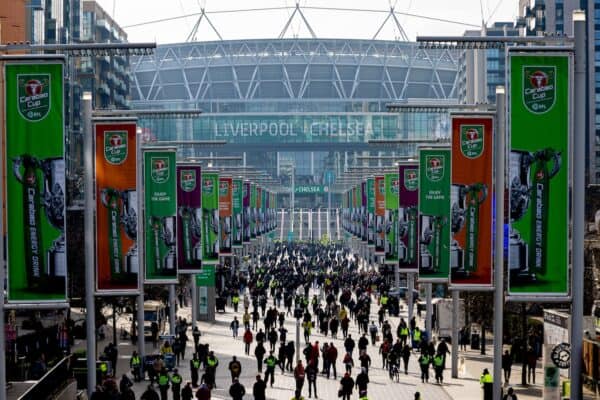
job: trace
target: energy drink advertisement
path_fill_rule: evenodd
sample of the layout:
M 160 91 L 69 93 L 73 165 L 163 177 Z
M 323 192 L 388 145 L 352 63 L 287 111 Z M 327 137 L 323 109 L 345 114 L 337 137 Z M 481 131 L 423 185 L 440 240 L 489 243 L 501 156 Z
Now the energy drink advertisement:
M 399 226 L 398 222 L 399 202 L 399 183 L 398 174 L 385 174 L 385 214 L 383 223 L 385 232 L 385 242 L 384 246 L 385 250 L 385 263 L 394 265 L 398 263 L 398 234 Z
M 257 195 L 257 186 L 255 183 L 251 183 L 250 186 L 250 226 L 251 240 L 257 238 L 258 231 L 257 222 L 257 211 L 256 207 Z
M 511 51 L 509 55 L 510 77 L 508 106 L 510 135 L 510 150 L 508 163 L 509 207 L 510 211 L 509 248 L 509 279 L 508 290 L 510 296 L 541 297 L 567 296 L 569 292 L 569 247 L 570 243 L 569 194 L 571 120 L 573 69 L 572 53 L 560 52 L 523 52 Z
M 216 173 L 202 173 L 202 225 L 203 247 L 203 265 L 214 265 L 218 264 L 220 247 L 219 240 L 220 236 L 219 191 L 219 175 Z
M 381 256 L 385 255 L 386 228 L 385 223 L 385 176 L 377 176 L 374 178 L 375 200 L 375 254 Z
M 399 185 L 398 231 L 398 258 L 400 271 L 413 273 L 418 272 L 419 238 L 418 227 L 418 207 L 419 165 L 415 164 L 400 164 L 398 173 Z
M 117 292 L 135 292 L 139 291 L 138 276 L 140 270 L 137 234 L 139 221 L 138 196 L 136 189 L 137 163 L 136 138 L 136 121 L 129 122 L 99 121 L 94 125 L 95 135 L 96 228 L 96 291 L 100 294 L 113 294 Z
M 243 220 L 243 244 L 250 244 L 251 234 L 251 211 L 250 202 L 251 184 L 247 181 L 243 182 L 242 196 L 243 210 L 242 214 Z
M 363 243 L 368 243 L 368 222 L 367 209 L 368 203 L 367 182 L 363 181 L 359 187 L 360 197 L 360 238 Z
M 5 177 L 7 252 L 7 271 L 8 275 L 7 298 L 10 303 L 45 303 L 66 301 L 67 262 L 66 251 L 65 220 L 64 102 L 63 83 L 64 58 L 58 56 L 7 61 L 4 67 L 6 120 L 4 142 L 4 169 Z
M 492 206 L 493 192 L 493 137 L 494 118 L 490 115 L 452 115 L 452 176 L 451 201 L 450 284 L 462 290 L 475 290 L 492 287 L 493 210 Z
M 241 248 L 243 241 L 243 229 L 244 231 L 243 222 L 243 181 L 240 179 L 233 179 L 232 201 L 233 217 L 233 222 L 232 226 L 233 230 L 233 248 Z
M 232 247 L 232 235 L 233 231 L 232 224 L 232 191 L 233 181 L 231 177 L 219 177 L 219 222 L 220 226 L 219 255 L 231 255 Z
M 447 282 L 449 278 L 450 234 L 451 223 L 450 214 L 451 152 L 449 148 L 435 147 L 437 148 L 419 148 L 419 199 L 418 203 L 419 211 L 419 282 Z
M 201 165 L 193 164 L 189 164 L 177 163 L 177 180 L 178 184 L 177 199 L 178 206 L 177 217 L 178 259 L 178 265 L 179 273 L 197 273 L 201 270 L 202 264 L 202 185 Z
M 144 221 L 145 234 L 144 238 L 145 256 L 145 282 L 150 284 L 161 283 L 177 283 L 177 188 L 176 149 L 153 149 L 144 151 L 144 192 L 145 196 Z
M 375 189 L 375 177 L 371 177 L 366 180 L 367 206 L 366 210 L 367 212 L 367 243 L 370 248 L 375 248 L 375 204 L 376 200 Z

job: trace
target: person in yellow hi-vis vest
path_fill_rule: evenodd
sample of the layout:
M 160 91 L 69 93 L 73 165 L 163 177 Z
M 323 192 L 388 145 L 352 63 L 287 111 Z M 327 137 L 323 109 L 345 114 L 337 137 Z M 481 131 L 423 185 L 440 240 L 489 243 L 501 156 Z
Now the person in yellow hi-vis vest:
M 480 383 L 483 390 L 483 400 L 492 400 L 493 398 L 493 379 L 487 368 L 485 369 L 484 369 L 482 374 L 480 378 Z
M 442 354 L 438 352 L 433 358 L 433 367 L 434 367 L 436 383 L 440 384 L 444 383 L 443 382 L 444 358 Z

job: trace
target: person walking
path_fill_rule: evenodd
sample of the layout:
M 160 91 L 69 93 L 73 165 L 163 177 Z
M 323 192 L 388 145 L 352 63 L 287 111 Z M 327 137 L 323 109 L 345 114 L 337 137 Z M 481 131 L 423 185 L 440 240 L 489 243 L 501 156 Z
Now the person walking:
M 509 387 L 507 392 L 508 393 L 503 396 L 503 400 L 518 400 L 517 396 L 514 392 L 514 389 L 511 387 Z
M 166 369 L 164 366 L 158 376 L 158 382 L 161 400 L 168 400 L 168 393 L 170 378 Z
M 243 400 L 244 395 L 246 394 L 245 387 L 241 384 L 237 378 L 235 378 L 232 384 L 229 389 L 229 393 L 232 398 L 232 400 Z
M 401 351 L 401 356 L 403 361 L 405 374 L 406 375 L 407 373 L 409 361 L 410 358 L 412 353 L 410 346 L 406 343 L 405 343 Z
M 134 379 L 135 382 L 140 382 L 141 380 L 141 359 L 138 354 L 137 351 L 133 351 L 132 355 L 130 359 L 130 366 Z
M 270 377 L 270 386 L 273 387 L 274 382 L 274 378 L 275 368 L 277 365 L 278 361 L 276 357 L 274 356 L 273 351 L 270 351 L 269 357 L 268 357 L 263 361 L 266 365 L 265 380 L 265 382 L 269 381 L 269 375 Z
M 506 350 L 502 357 L 502 367 L 504 374 L 504 379 L 506 384 L 508 384 L 510 380 L 511 372 L 513 361 L 512 357 L 508 350 Z
M 240 362 L 237 358 L 236 356 L 232 356 L 232 361 L 230 361 L 228 368 L 229 369 L 232 381 L 232 383 L 235 378 L 239 378 L 241 374 L 242 370 L 242 366 Z
M 312 392 L 314 388 L 314 392 L 315 398 L 318 398 L 317 392 L 317 388 L 316 384 L 317 378 L 318 373 L 317 368 L 314 363 L 311 363 L 307 366 L 306 371 L 306 375 L 308 380 L 309 394 L 309 398 L 312 397 Z
M 231 331 L 232 329 L 232 334 L 233 338 L 238 338 L 239 322 L 236 315 L 232 321 L 231 320 L 230 327 Z
M 484 369 L 482 374 L 480 378 L 480 384 L 482 388 L 483 392 L 483 400 L 492 400 L 493 398 L 493 379 L 489 372 L 487 368 L 485 369 Z
M 248 355 L 250 354 L 250 347 L 253 340 L 253 335 L 250 329 L 246 327 L 246 329 L 243 336 L 244 348 L 245 354 Z
M 342 396 L 342 400 L 350 400 L 355 383 L 352 377 L 351 377 L 349 373 L 345 373 L 343 378 L 341 379 L 340 384 L 340 392 Z
M 210 400 L 211 398 L 211 389 L 208 385 L 203 383 L 204 384 L 201 384 L 199 389 L 197 390 L 195 395 L 197 400 Z
M 253 386 L 253 392 L 254 400 L 266 400 L 266 383 L 265 381 L 261 379 L 261 375 L 257 373 L 256 377 L 256 381 Z
M 191 382 L 187 382 L 183 389 L 181 391 L 181 400 L 193 400 L 193 393 L 192 386 Z
M 301 393 L 305 380 L 305 370 L 301 360 L 298 360 L 297 365 L 294 370 L 294 377 L 296 385 L 296 391 Z
M 156 392 L 152 384 L 150 384 L 144 393 L 141 395 L 140 400 L 159 400 L 159 396 Z M 92 394 L 92 400 L 94 400 L 94 396 L 95 394 L 96 393 Z
M 443 383 L 443 376 L 444 366 L 443 362 L 444 358 L 442 354 L 439 351 L 433 358 L 433 363 L 435 375 L 436 383 L 441 384 Z
M 354 366 L 354 362 L 352 357 L 350 353 L 346 352 L 343 359 L 343 363 L 345 367 L 345 372 L 347 373 L 351 373 L 352 367 Z
M 428 382 L 429 376 L 429 367 L 431 360 L 430 361 L 430 356 L 428 354 L 424 353 L 425 354 L 421 354 L 418 360 L 420 366 L 421 372 L 421 377 L 422 383 L 424 383 Z
M 190 361 L 190 367 L 192 384 L 193 388 L 199 387 L 198 386 L 198 381 L 199 377 L 198 373 L 201 363 L 198 357 L 197 353 L 194 353 L 193 357 Z
M 355 385 L 358 389 L 359 393 L 362 391 L 366 392 L 367 390 L 368 384 L 370 381 L 367 373 L 366 370 L 362 369 L 360 373 L 358 374 L 356 379 L 355 381 Z
M 355 347 L 355 342 L 352 338 L 351 334 L 348 334 L 348 335 L 344 342 L 344 347 L 347 353 L 351 356 Z
M 171 388 L 172 390 L 173 396 L 173 400 L 180 400 L 181 398 L 181 384 L 183 379 L 179 373 L 177 368 L 175 368 L 172 375 L 170 379 L 172 384 Z
M 338 355 L 338 351 L 333 342 L 330 342 L 329 347 L 327 351 L 326 357 L 328 362 L 327 376 L 328 380 L 330 375 L 330 370 L 333 369 L 333 375 L 334 379 L 337 379 L 337 370 L 336 366 Z
M 257 346 L 255 348 L 254 353 L 257 360 L 257 369 L 259 373 L 262 373 L 262 368 L 263 358 L 266 352 L 262 342 L 258 342 Z

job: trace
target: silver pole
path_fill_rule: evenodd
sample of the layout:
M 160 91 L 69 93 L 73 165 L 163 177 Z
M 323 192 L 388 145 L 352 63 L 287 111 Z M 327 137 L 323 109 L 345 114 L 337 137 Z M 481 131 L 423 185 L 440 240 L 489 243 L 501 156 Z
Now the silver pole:
M 93 160 L 93 147 L 92 106 L 92 96 L 90 92 L 85 92 L 82 97 L 82 101 L 83 119 L 85 126 L 84 144 L 85 148 L 84 158 L 85 162 L 85 211 L 84 218 L 85 246 L 85 286 L 86 292 L 85 296 L 86 304 L 86 342 L 87 346 L 86 350 L 87 364 L 87 387 L 88 397 L 90 397 L 96 386 L 96 345 L 95 302 L 94 293 L 95 289 L 94 278 L 95 267 L 94 212 L 94 180 L 93 173 L 94 169 Z
M 292 165 L 291 170 L 291 189 L 290 200 L 291 198 L 290 205 L 290 231 L 293 237 L 294 227 L 294 214 L 295 192 L 295 170 L 294 165 Z
M 398 288 L 400 287 L 400 277 L 399 264 L 396 263 L 394 266 L 394 273 L 395 287 Z
M 175 335 L 176 312 L 177 303 L 176 299 L 175 290 L 175 284 L 168 284 L 169 296 L 169 331 L 170 335 Z
M 330 230 L 330 223 L 331 203 L 331 192 L 332 191 L 328 190 L 328 197 L 327 216 L 326 220 L 327 226 L 327 231 L 326 229 L 327 235 L 329 240 L 332 240 L 332 238 Z
M 425 328 L 427 332 L 429 340 L 432 340 L 432 316 L 433 312 L 432 303 L 432 283 L 427 283 L 426 286 L 426 321 Z
M 458 353 L 459 349 L 458 340 L 459 330 L 458 326 L 459 322 L 458 320 L 460 305 L 459 291 L 455 290 L 452 293 L 453 306 L 452 325 L 452 338 L 451 345 L 452 349 L 451 354 L 451 372 L 452 378 L 457 379 L 458 377 Z
M 300 347 L 301 349 L 300 342 L 300 319 L 298 318 L 296 318 L 296 352 L 295 350 L 296 356 L 296 364 L 300 359 Z
M 5 353 L 5 311 L 4 307 L 5 299 L 4 290 L 5 274 L 7 266 L 5 261 L 4 246 L 4 240 L 6 239 L 2 232 L 4 232 L 3 223 L 4 225 L 3 217 L 4 213 L 0 212 L 0 242 L 0 328 L 0 400 L 6 400 L 7 396 L 6 389 L 6 360 L 4 355 Z M 4 117 L 4 96 L 0 95 L 0 133 L 2 133 Z M 4 176 L 3 171 L 3 167 L 5 160 L 3 160 L 4 150 L 0 151 L 0 177 Z M 3 73 L 0 73 L 0 93 L 4 93 L 4 82 Z M 3 185 L 0 184 L 0 199 L 3 199 Z M 3 67 L 3 63 L 0 63 L 0 67 Z
M 574 112 L 573 193 L 572 199 L 573 203 L 573 238 L 572 247 L 573 261 L 571 331 L 571 400 L 582 400 L 583 342 L 584 262 L 584 238 L 585 220 L 584 216 L 585 204 L 585 142 L 586 128 L 585 124 L 586 106 L 585 100 L 586 78 L 585 49 L 586 19 L 584 11 L 578 10 L 573 12 L 573 18 L 575 42 L 575 63 Z
M 505 117 L 505 102 L 506 100 L 504 87 L 498 86 L 496 89 L 496 119 L 495 146 L 496 150 L 495 161 L 495 185 L 496 223 L 495 227 L 494 282 L 495 287 L 494 298 L 494 343 L 493 376 L 493 396 L 494 400 L 501 400 L 502 379 L 503 325 L 504 290 L 504 275 L 503 271 L 504 259 L 503 251 L 504 241 L 504 217 L 505 157 L 505 134 L 506 130 Z
M 139 251 L 138 264 L 138 284 L 140 292 L 137 298 L 137 326 L 138 348 L 138 354 L 143 363 L 145 356 L 145 342 L 144 319 L 144 278 L 145 264 L 144 239 L 143 233 L 144 231 L 143 223 L 144 219 L 143 216 L 145 211 L 143 201 L 144 198 L 143 177 L 142 137 L 141 129 L 136 132 L 137 141 L 136 139 L 137 146 L 136 150 L 137 154 L 136 188 L 138 204 L 137 238 L 137 243 Z
M 408 296 L 407 294 L 408 315 L 408 319 L 407 324 L 413 318 L 414 302 L 413 294 L 414 290 L 414 274 L 412 273 L 408 273 L 407 276 Z

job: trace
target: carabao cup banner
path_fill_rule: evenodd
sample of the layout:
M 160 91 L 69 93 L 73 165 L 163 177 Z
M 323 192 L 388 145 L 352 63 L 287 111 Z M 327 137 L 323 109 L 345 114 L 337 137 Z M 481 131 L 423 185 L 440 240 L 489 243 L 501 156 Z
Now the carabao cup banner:
M 360 238 L 363 243 L 368 243 L 368 217 L 367 213 L 368 205 L 368 198 L 367 181 L 362 181 L 359 189 L 360 193 Z
M 202 264 L 202 205 L 201 201 L 202 191 L 202 183 L 201 166 L 194 164 L 177 163 L 177 203 L 178 209 L 177 213 L 178 263 L 178 267 L 179 273 L 197 273 L 201 270 Z
M 250 244 L 251 234 L 251 214 L 250 199 L 251 185 L 249 181 L 244 181 L 243 184 L 242 196 L 243 210 L 242 214 L 243 220 L 243 244 Z
M 375 255 L 385 256 L 386 229 L 384 224 L 385 212 L 385 176 L 376 176 L 374 181 L 375 187 Z
M 203 173 L 202 178 L 202 221 L 203 225 L 202 229 L 203 239 L 203 264 L 207 264 L 214 265 L 218 263 L 219 252 L 220 248 L 219 241 L 220 226 L 219 215 L 219 176 L 215 173 Z
M 569 238 L 569 174 L 570 158 L 569 140 L 570 132 L 572 65 L 572 54 L 547 52 L 541 53 L 509 52 L 510 71 L 509 92 L 510 150 L 508 165 L 509 169 L 510 202 L 509 259 L 509 294 L 513 296 L 560 296 L 568 294 Z
M 243 229 L 244 231 L 243 222 L 243 181 L 240 179 L 233 179 L 232 203 L 233 221 L 232 225 L 233 233 L 232 232 L 233 240 L 233 248 L 241 248 L 243 241 Z
M 257 235 L 257 211 L 256 207 L 257 195 L 257 186 L 255 183 L 251 183 L 250 186 L 250 234 L 251 240 L 256 239 Z
M 94 126 L 95 138 L 96 240 L 96 291 L 100 294 L 107 294 L 119 292 L 135 292 L 139 290 L 138 279 L 139 269 L 138 230 L 138 218 L 140 214 L 138 208 L 138 194 L 136 189 L 137 165 L 136 122 L 97 121 Z
M 66 301 L 67 265 L 65 227 L 65 195 L 64 126 L 63 57 L 48 57 L 44 59 L 34 58 L 6 62 L 4 69 L 5 79 L 4 99 L 6 115 L 4 158 L 4 169 L 6 180 L 6 211 L 8 294 L 8 302 L 32 303 Z
M 219 255 L 231 255 L 232 247 L 232 217 L 233 213 L 232 206 L 232 190 L 233 182 L 231 177 L 219 177 L 219 222 L 220 228 L 219 251 Z
M 150 284 L 159 283 L 177 283 L 177 187 L 176 154 L 175 149 L 153 149 L 144 151 L 144 182 L 145 204 L 144 211 L 145 222 L 144 226 L 145 234 L 144 238 L 145 256 L 145 282 Z
M 375 248 L 375 181 L 374 176 L 366 179 L 366 188 L 367 206 L 366 210 L 367 214 L 367 242 L 368 246 Z
M 399 195 L 399 183 L 398 174 L 385 174 L 385 213 L 383 222 L 385 231 L 385 262 L 388 264 L 398 264 L 398 244 L 397 240 L 399 224 L 398 223 Z
M 257 193 L 256 198 L 256 220 L 257 232 L 257 236 L 262 236 L 263 230 L 263 223 L 262 206 L 263 202 L 264 192 L 263 188 L 259 186 L 257 186 L 256 193 Z
M 493 194 L 493 136 L 494 118 L 490 116 L 468 116 L 452 115 L 452 171 L 451 204 L 450 285 L 461 290 L 478 289 L 492 286 L 493 210 L 492 206 Z
M 419 174 L 419 164 L 401 164 L 399 167 L 399 198 L 398 221 L 398 251 L 399 269 L 403 272 L 408 272 L 413 273 L 418 271 L 419 238 L 418 231 L 418 196 Z
M 447 282 L 449 278 L 450 234 L 451 223 L 450 214 L 451 152 L 449 148 L 419 148 L 419 199 L 418 203 L 419 211 L 419 240 L 420 244 L 419 265 L 419 281 L 424 282 Z

